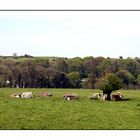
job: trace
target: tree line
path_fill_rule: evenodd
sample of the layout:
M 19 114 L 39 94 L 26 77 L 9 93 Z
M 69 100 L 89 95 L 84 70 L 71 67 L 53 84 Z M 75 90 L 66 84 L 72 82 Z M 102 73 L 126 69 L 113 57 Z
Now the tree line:
M 9 87 L 32 88 L 86 88 L 93 89 L 97 88 L 97 83 L 107 75 L 109 74 L 113 74 L 122 81 L 123 87 L 123 89 L 135 89 L 140 88 L 140 58 L 136 57 L 137 58 L 131 58 L 123 59 L 123 57 L 118 58 L 91 57 L 93 56 L 81 58 L 79 57 L 74 58 L 46 57 L 31 57 L 27 56 L 21 57 L 13 56 L 15 57 L 2 57 L 1 55 L 0 60 L 0 87 Z

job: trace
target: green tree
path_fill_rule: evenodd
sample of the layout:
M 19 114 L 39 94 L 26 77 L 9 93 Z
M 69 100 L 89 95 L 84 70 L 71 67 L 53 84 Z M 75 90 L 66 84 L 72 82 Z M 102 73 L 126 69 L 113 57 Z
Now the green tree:
M 48 58 L 34 58 L 29 60 L 32 61 L 33 65 L 38 66 L 42 66 L 46 68 L 50 67 L 49 66 L 49 62 Z
M 139 85 L 140 83 L 140 73 L 137 77 L 137 81 Z
M 3 64 L 1 65 L 5 65 L 7 67 L 6 71 L 7 75 L 6 77 L 8 77 L 9 82 L 10 80 L 10 85 L 11 87 L 15 87 L 16 80 L 15 73 L 16 69 L 15 71 L 15 67 L 17 63 L 16 59 L 10 58 L 5 58 L 7 59 L 3 59 L 1 63 Z
M 6 85 L 6 81 L 9 80 L 9 75 L 10 71 L 6 65 L 0 65 L 0 87 L 5 87 Z
M 73 72 L 72 72 L 68 74 L 67 73 L 67 78 L 68 78 L 73 88 L 79 88 L 80 86 L 80 73 L 76 71 L 75 71 Z
M 95 83 L 97 82 L 97 78 L 96 78 L 95 74 L 91 74 L 93 73 L 89 74 L 82 86 L 84 87 L 82 88 L 94 89 L 95 87 Z
M 117 72 L 116 75 L 118 78 L 122 79 L 123 83 L 124 83 L 126 88 L 128 88 L 129 84 L 133 84 L 135 79 L 133 75 L 129 72 L 126 70 L 121 70 Z
M 111 65 L 111 59 L 104 59 L 101 64 L 102 73 L 105 75 L 107 73 L 107 69 L 109 72 L 109 68 Z
M 82 59 L 78 57 L 74 58 L 70 59 L 72 58 L 68 59 L 67 63 L 68 61 L 68 73 L 70 73 L 76 71 L 80 73 L 80 75 L 83 75 L 82 63 Z
M 58 60 L 57 58 L 52 66 L 55 70 L 62 72 L 67 73 L 67 68 L 68 70 L 67 64 L 64 58 L 58 58 Z
M 87 77 L 89 74 L 94 73 L 95 75 L 96 70 L 96 66 L 94 61 L 92 60 L 85 60 L 82 65 L 83 65 L 83 69 L 84 75 L 85 76 Z
M 97 83 L 97 88 L 98 88 L 104 92 L 102 93 L 107 95 L 107 100 L 110 100 L 110 95 L 112 92 L 113 91 L 121 89 L 123 85 L 122 82 L 123 81 L 119 79 L 116 75 L 111 73 L 112 74 L 109 74 L 99 79 Z

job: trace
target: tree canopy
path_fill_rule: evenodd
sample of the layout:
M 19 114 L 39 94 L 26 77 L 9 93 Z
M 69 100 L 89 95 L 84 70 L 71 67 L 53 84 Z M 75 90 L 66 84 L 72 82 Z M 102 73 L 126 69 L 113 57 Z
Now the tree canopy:
M 127 89 L 136 88 L 140 88 L 140 58 L 136 57 L 137 58 L 129 58 L 125 59 L 122 57 L 118 58 L 113 58 L 95 57 L 91 56 L 82 58 L 78 57 L 74 58 L 46 57 L 32 57 L 28 55 L 20 57 L 21 56 L 5 57 L 0 57 L 0 87 L 7 87 L 5 86 L 14 87 L 21 87 L 46 88 L 44 87 L 51 88 L 53 87 L 58 88 L 96 88 L 97 83 L 99 80 L 105 82 L 106 76 L 112 74 L 113 74 L 117 77 L 112 76 L 112 78 L 116 79 L 116 77 L 120 79 L 123 83 L 123 88 Z M 5 83 L 8 81 L 9 85 Z
M 121 89 L 123 87 L 123 83 L 121 79 L 118 78 L 115 74 L 111 73 L 112 74 L 107 74 L 107 75 L 99 79 L 96 84 L 97 84 L 97 88 L 98 88 L 103 91 L 103 94 L 107 94 L 108 98 L 109 101 L 110 99 L 110 93 L 111 95 L 112 91 L 115 91 Z

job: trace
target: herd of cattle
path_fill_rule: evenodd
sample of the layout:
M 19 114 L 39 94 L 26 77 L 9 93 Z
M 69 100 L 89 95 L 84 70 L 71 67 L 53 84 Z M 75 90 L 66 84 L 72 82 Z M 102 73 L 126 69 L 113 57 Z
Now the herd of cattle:
M 33 98 L 34 96 L 33 92 L 24 92 L 20 93 L 15 93 L 11 95 L 11 97 L 18 98 Z M 107 100 L 107 96 L 105 93 L 103 96 L 103 93 L 94 93 L 93 95 L 89 96 L 89 99 L 92 100 L 101 100 L 99 99 L 103 100 Z M 79 101 L 80 96 L 78 94 L 72 93 L 68 93 L 63 95 L 63 99 L 68 100 L 78 99 Z M 111 100 L 114 101 L 119 101 L 123 100 L 123 96 L 124 97 L 120 92 L 116 92 L 116 93 L 111 94 Z M 49 97 L 53 96 L 53 94 L 48 92 L 44 92 L 40 93 L 40 96 L 43 97 Z

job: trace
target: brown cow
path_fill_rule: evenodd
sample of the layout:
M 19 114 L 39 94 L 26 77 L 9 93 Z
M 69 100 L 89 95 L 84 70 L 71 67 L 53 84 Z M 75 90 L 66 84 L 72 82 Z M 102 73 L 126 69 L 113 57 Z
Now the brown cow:
M 68 93 L 64 95 L 63 94 L 63 99 L 67 100 L 78 99 L 79 99 L 79 95 L 74 93 Z
M 53 94 L 48 92 L 43 92 L 39 95 L 42 97 L 49 97 L 53 96 Z
M 123 100 L 123 96 L 124 97 L 120 92 L 118 92 L 111 95 L 111 100 L 115 101 L 119 101 Z

